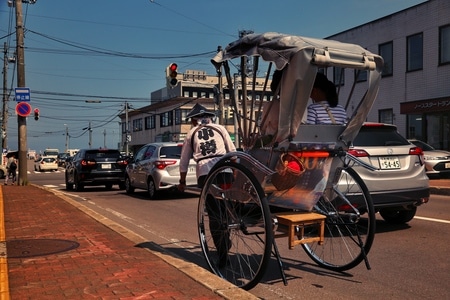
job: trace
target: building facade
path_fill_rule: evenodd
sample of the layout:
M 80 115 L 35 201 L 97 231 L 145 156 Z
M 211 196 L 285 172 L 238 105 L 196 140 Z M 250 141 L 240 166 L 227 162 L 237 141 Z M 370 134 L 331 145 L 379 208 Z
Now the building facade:
M 334 35 L 327 38 L 340 41 L 358 44 L 366 48 L 370 51 L 381 55 L 385 63 L 378 95 L 367 121 L 391 123 L 396 125 L 400 133 L 408 138 L 416 138 L 424 141 L 439 149 L 450 150 L 450 0 L 430 0 L 423 3 Z

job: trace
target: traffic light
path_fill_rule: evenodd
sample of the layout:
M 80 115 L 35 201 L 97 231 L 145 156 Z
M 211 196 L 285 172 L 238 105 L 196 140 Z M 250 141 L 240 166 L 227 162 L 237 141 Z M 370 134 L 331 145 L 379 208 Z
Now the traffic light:
M 35 108 L 34 111 L 34 119 L 37 121 L 39 118 L 39 112 L 40 112 L 38 108 Z
M 177 85 L 178 82 L 177 77 L 177 64 L 175 63 L 173 63 L 169 65 L 166 70 L 167 76 L 168 87 L 173 88 Z

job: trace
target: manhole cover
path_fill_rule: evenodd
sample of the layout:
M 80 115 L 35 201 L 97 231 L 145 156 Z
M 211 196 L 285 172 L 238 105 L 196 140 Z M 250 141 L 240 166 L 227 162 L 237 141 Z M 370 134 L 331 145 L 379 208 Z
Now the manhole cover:
M 6 252 L 8 258 L 22 258 L 54 254 L 74 249 L 79 247 L 79 243 L 73 241 L 57 239 L 25 239 L 21 240 L 12 240 L 6 241 Z

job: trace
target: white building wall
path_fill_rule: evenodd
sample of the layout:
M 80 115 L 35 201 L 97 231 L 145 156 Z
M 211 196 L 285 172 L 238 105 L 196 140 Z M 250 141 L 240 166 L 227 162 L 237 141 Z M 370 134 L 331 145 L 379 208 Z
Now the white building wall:
M 358 44 L 377 54 L 379 45 L 393 41 L 393 76 L 382 78 L 377 99 L 368 117 L 368 121 L 378 122 L 378 110 L 383 109 L 393 109 L 395 116 L 394 122 L 402 134 L 406 136 L 406 115 L 400 115 L 400 103 L 405 102 L 430 99 L 450 96 L 450 65 L 439 66 L 439 27 L 450 23 L 450 0 L 430 0 L 425 3 L 414 6 L 410 8 L 374 21 L 348 30 L 329 37 L 331 39 Z M 407 37 L 422 32 L 423 34 L 423 70 L 406 72 L 407 48 Z M 345 76 L 352 76 L 348 72 Z

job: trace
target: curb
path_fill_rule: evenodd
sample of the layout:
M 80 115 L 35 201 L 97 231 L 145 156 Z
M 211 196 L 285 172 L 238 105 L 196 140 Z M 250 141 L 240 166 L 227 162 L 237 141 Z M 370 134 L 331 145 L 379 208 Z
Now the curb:
M 450 195 L 450 188 L 446 187 L 430 187 L 430 194 L 441 195 Z
M 260 299 L 249 292 L 238 287 L 197 265 L 186 261 L 156 244 L 152 243 L 151 250 L 147 247 L 142 247 L 164 261 L 182 272 L 189 277 L 198 282 L 218 295 L 228 300 L 243 299 Z M 92 218 L 128 239 L 137 245 L 144 244 L 148 244 L 148 241 L 141 236 L 129 230 L 117 223 L 99 214 L 70 198 L 59 191 L 50 189 L 38 185 L 30 184 L 36 187 L 48 191 L 77 208 Z

